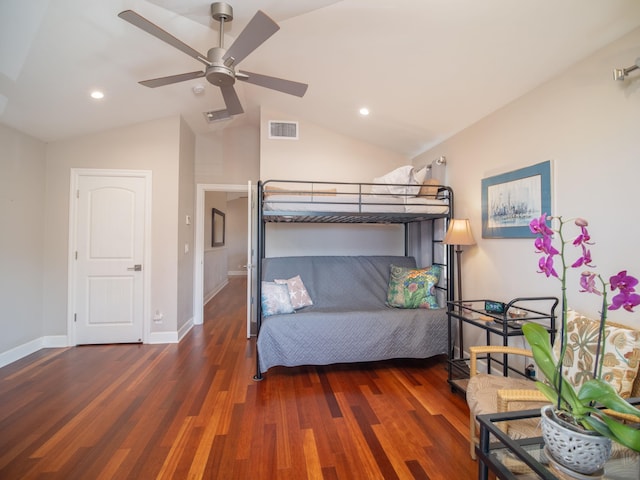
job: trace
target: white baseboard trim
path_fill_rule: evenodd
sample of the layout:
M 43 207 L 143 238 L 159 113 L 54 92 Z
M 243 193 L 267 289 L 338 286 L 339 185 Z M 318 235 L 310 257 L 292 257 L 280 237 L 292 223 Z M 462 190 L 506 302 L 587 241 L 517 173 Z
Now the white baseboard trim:
M 228 276 L 247 276 L 247 272 L 246 270 L 243 270 L 239 271 L 228 271 Z
M 43 341 L 42 336 L 41 338 L 35 339 L 24 344 L 20 345 L 0 354 L 0 367 L 5 366 L 31 354 L 43 348 Z
M 38 351 L 43 348 L 64 348 L 68 346 L 68 340 L 66 335 L 59 335 L 55 336 L 48 336 L 40 337 L 0 353 L 0 368 L 21 359 Z
M 217 288 L 210 293 L 204 298 L 203 305 L 205 305 L 218 293 L 228 284 L 228 279 L 225 279 Z
M 187 333 L 193 328 L 194 324 L 194 321 L 192 316 L 178 331 L 178 342 L 182 340 Z
M 36 352 L 44 348 L 65 348 L 70 346 L 67 335 L 53 335 L 51 336 L 43 336 L 12 348 L 4 352 L 0 352 L 0 368 L 10 364 Z M 194 327 L 193 318 L 190 318 L 181 328 L 179 332 L 151 332 L 148 343 L 155 344 L 177 343 Z
M 168 331 L 164 332 L 150 332 L 148 344 L 158 344 L 177 343 L 179 342 L 178 335 L 178 331 Z

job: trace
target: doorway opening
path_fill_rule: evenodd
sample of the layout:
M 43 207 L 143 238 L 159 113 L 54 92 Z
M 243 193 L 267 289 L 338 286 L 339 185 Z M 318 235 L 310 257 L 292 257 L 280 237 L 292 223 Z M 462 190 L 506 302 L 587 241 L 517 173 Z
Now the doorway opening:
M 251 337 L 251 325 L 254 321 L 255 310 L 253 294 L 255 282 L 253 275 L 255 225 L 256 221 L 254 195 L 255 189 L 249 181 L 247 185 L 207 184 L 197 184 L 196 213 L 194 287 L 194 324 L 202 324 L 204 320 L 204 305 L 227 284 L 229 277 L 247 275 L 247 338 Z M 224 239 L 219 235 L 222 219 L 224 220 Z M 217 216 L 213 216 L 215 211 L 219 212 Z

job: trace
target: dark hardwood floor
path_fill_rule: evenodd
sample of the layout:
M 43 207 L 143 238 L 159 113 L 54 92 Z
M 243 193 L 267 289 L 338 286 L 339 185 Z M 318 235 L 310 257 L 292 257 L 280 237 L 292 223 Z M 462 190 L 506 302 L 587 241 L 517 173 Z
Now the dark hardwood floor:
M 369 364 L 270 369 L 261 383 L 251 380 L 255 370 L 254 340 L 246 340 L 244 279 L 235 279 L 205 307 L 205 325 L 195 327 L 179 345 L 111 345 L 42 350 L 0 370 L 0 479 L 215 479 L 443 479 L 452 480 L 476 478 L 478 468 L 468 455 L 468 410 L 463 398 L 448 389 L 443 359 L 423 361 L 392 361 Z

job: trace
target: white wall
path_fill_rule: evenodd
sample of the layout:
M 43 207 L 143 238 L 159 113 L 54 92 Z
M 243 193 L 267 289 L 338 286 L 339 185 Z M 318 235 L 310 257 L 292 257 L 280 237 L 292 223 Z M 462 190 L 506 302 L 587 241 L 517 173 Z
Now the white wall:
M 640 170 L 640 74 L 632 75 L 623 83 L 612 80 L 612 68 L 630 65 L 640 54 L 640 28 L 630 34 L 577 64 L 569 67 L 565 73 L 543 85 L 415 159 L 417 165 L 446 154 L 449 180 L 454 189 L 456 217 L 469 217 L 478 246 L 464 247 L 463 262 L 464 297 L 508 300 L 516 296 L 559 295 L 559 282 L 537 273 L 537 257 L 530 239 L 481 239 L 481 179 L 490 176 L 551 159 L 554 165 L 552 194 L 553 213 L 567 217 L 581 216 L 589 220 L 593 241 L 592 253 L 597 270 L 608 277 L 626 268 L 631 274 L 640 275 L 640 261 L 636 251 L 640 233 L 637 193 Z M 570 305 L 587 315 L 598 315 L 599 297 L 578 292 L 578 271 L 573 271 L 568 291 Z M 639 315 L 619 311 L 610 313 L 610 319 L 637 326 Z M 482 335 L 474 335 L 466 341 L 483 343 Z
M 254 126 L 246 126 L 227 126 L 224 131 L 219 131 L 198 135 L 196 139 L 196 184 L 246 184 L 249 179 L 255 184 L 259 178 L 260 148 L 259 128 Z
M 308 180 L 321 181 L 372 182 L 374 178 L 382 175 L 400 166 L 412 163 L 405 156 L 360 141 L 326 129 L 311 122 L 272 110 L 263 109 L 261 113 L 261 151 L 260 180 Z M 385 227 L 366 225 L 351 226 L 329 225 L 267 225 L 266 256 L 356 254 L 403 254 L 403 229 L 397 226 Z M 299 122 L 299 139 L 268 139 L 268 124 L 269 120 Z
M 260 150 L 260 179 L 333 181 L 358 182 L 369 182 L 399 166 L 410 164 L 410 159 L 397 153 L 353 139 L 336 132 L 325 129 L 311 122 L 272 110 L 265 109 L 261 110 Z M 285 121 L 297 121 L 299 125 L 299 139 L 268 139 L 268 120 Z
M 42 321 L 42 301 L 43 287 L 42 282 L 44 230 L 45 144 L 17 131 L 0 124 L 0 223 L 3 231 L 0 235 L 0 366 L 21 356 L 16 352 L 17 357 L 3 356 L 8 351 L 41 338 L 44 333 Z
M 278 223 L 266 225 L 266 257 L 317 255 L 404 255 L 404 231 L 402 225 L 377 225 L 373 224 L 355 225 L 329 224 L 294 224 Z
M 222 288 L 228 284 L 228 260 L 226 247 L 218 247 L 206 250 L 205 249 L 203 259 L 204 264 L 203 275 L 203 304 L 205 304 L 215 296 Z
M 227 205 L 226 225 L 228 256 L 228 264 L 229 274 L 240 275 L 246 275 L 247 253 L 248 222 L 247 215 L 248 199 L 246 194 L 236 198 L 231 198 L 238 194 L 228 194 Z
M 149 319 L 152 335 L 162 339 L 164 333 L 173 338 L 179 326 L 178 295 L 178 229 L 179 207 L 180 149 L 181 121 L 179 117 L 171 117 L 49 144 L 47 148 L 46 161 L 47 169 L 45 202 L 44 284 L 44 299 L 43 306 L 45 335 L 67 335 L 67 267 L 69 224 L 69 185 L 71 168 L 86 168 L 143 169 L 152 171 L 152 178 L 151 287 L 151 313 L 159 311 L 164 314 L 163 323 L 154 323 Z M 187 236 L 186 230 L 180 233 L 182 239 Z M 188 210 L 184 205 L 183 212 Z
M 195 136 L 184 120 L 180 119 L 179 171 L 178 214 L 177 218 L 178 238 L 177 250 L 178 268 L 177 291 L 177 329 L 180 335 L 184 335 L 192 325 L 193 318 L 194 262 L 195 228 Z
M 215 208 L 227 214 L 227 206 L 226 193 L 217 191 L 209 191 L 205 193 L 205 215 L 203 275 L 203 299 L 205 303 L 209 300 L 221 289 L 228 283 L 228 245 L 216 247 L 212 247 L 212 209 Z

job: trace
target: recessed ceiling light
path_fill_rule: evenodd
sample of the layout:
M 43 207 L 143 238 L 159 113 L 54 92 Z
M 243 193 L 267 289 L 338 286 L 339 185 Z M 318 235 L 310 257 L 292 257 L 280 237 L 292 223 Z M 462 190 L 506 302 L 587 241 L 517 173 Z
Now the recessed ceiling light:
M 370 112 L 368 108 L 364 107 L 361 107 L 359 111 L 360 115 L 365 116 L 369 115 Z
M 104 98 L 104 94 L 102 91 L 94 90 L 96 91 L 92 91 L 90 95 L 93 99 L 100 99 Z

